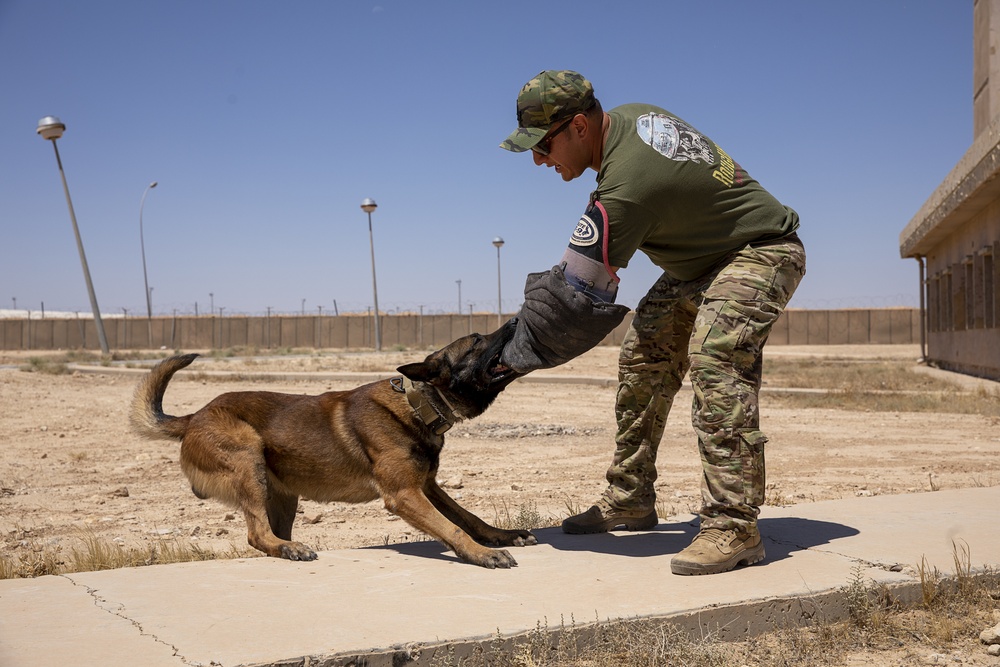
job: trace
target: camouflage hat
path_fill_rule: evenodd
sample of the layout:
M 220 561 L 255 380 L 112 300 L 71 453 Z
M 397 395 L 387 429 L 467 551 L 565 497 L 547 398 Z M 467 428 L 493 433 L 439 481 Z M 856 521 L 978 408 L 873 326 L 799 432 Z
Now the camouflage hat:
M 554 124 L 590 109 L 595 103 L 594 92 L 591 83 L 577 72 L 566 70 L 545 70 L 525 84 L 517 98 L 517 108 L 518 128 L 505 140 L 499 146 L 513 152 L 522 152 L 530 149 L 540 141 Z

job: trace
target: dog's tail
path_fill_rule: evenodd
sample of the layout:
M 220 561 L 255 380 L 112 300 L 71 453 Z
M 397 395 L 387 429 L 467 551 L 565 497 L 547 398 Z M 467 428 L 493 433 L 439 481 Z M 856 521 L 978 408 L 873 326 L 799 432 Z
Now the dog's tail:
M 174 374 L 192 363 L 199 354 L 185 354 L 171 357 L 157 364 L 137 385 L 130 405 L 129 420 L 133 432 L 149 439 L 182 439 L 186 431 L 190 416 L 176 417 L 164 414 L 162 407 L 162 402 L 167 385 Z

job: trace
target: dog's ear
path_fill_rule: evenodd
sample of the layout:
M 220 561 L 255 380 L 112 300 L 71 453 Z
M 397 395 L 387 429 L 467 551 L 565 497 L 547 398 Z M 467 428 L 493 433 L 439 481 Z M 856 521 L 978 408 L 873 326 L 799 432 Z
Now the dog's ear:
M 440 364 L 435 361 L 426 360 L 421 362 L 406 364 L 399 367 L 396 370 L 412 381 L 432 382 L 440 377 Z

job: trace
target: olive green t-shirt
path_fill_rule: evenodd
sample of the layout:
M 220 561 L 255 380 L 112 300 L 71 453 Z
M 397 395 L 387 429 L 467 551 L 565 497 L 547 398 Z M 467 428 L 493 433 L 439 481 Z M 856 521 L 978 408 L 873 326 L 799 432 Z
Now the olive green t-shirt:
M 780 203 L 715 143 L 682 120 L 657 106 L 629 103 L 610 110 L 611 123 L 593 198 L 599 200 L 606 212 L 609 235 L 607 257 L 611 266 L 625 267 L 638 249 L 668 274 L 680 280 L 694 280 L 711 269 L 721 258 L 750 243 L 784 237 L 799 228 L 798 213 Z

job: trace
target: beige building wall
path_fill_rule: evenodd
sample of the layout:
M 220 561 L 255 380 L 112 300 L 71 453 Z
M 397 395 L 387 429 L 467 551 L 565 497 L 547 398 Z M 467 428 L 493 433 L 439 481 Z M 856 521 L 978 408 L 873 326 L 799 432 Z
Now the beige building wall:
M 958 164 L 929 198 L 900 235 L 900 253 L 903 258 L 914 258 L 920 263 L 925 347 L 927 360 L 949 369 L 1000 380 L 1000 47 L 1000 0 L 974 0 L 973 5 L 973 82 L 972 101 L 974 137 L 971 146 Z

